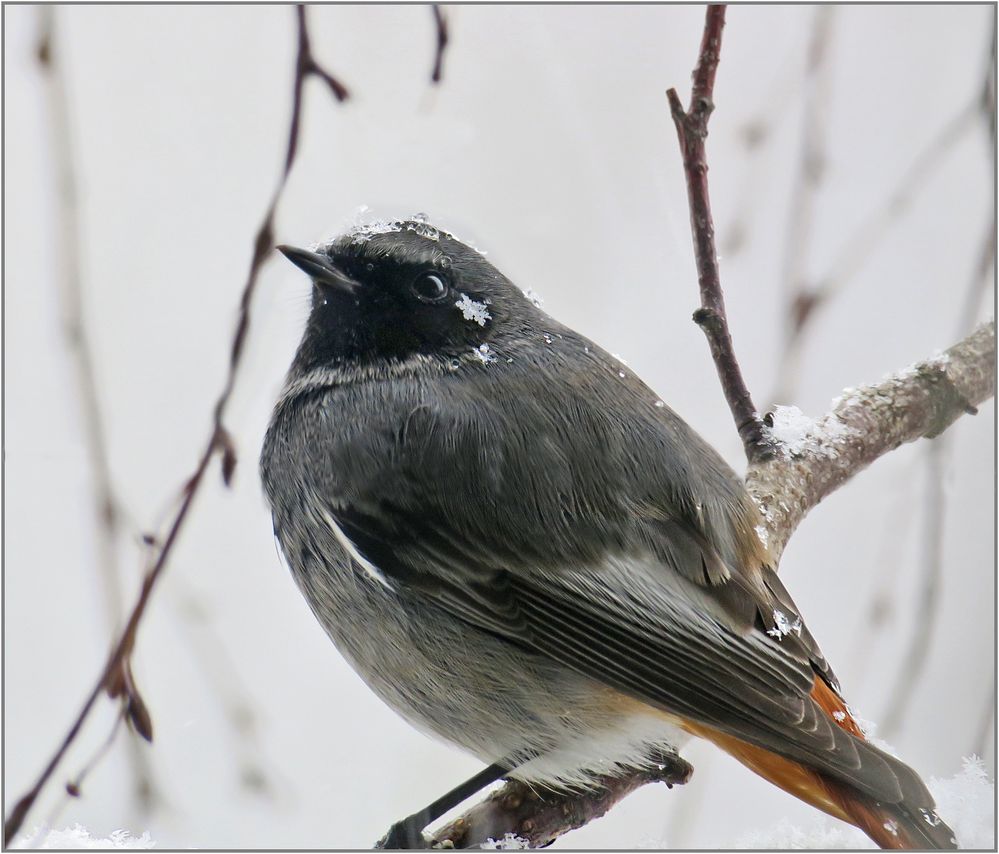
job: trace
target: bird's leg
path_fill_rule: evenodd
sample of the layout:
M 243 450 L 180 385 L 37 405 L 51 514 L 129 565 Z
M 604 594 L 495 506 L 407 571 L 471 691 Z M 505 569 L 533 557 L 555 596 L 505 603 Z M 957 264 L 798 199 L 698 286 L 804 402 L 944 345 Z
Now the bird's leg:
M 439 798 L 423 809 L 393 824 L 386 835 L 374 846 L 379 849 L 416 849 L 429 847 L 422 833 L 423 829 L 469 797 L 502 777 L 511 770 L 512 764 L 503 762 L 492 764 L 471 778 Z

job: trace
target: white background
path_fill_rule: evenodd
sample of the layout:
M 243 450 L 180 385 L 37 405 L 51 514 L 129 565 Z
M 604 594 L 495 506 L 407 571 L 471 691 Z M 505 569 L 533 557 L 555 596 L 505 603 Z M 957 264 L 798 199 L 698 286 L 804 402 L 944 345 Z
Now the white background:
M 300 155 L 276 222 L 278 240 L 303 245 L 328 237 L 368 204 L 378 215 L 423 212 L 475 241 L 511 279 L 544 295 L 547 310 L 618 354 L 740 470 L 743 457 L 701 333 L 689 319 L 697 298 L 682 171 L 664 91 L 676 85 L 686 99 L 704 14 L 700 7 L 453 7 L 443 85 L 429 87 L 434 34 L 427 6 L 337 7 L 310 10 L 314 50 L 355 94 L 339 107 L 317 81 L 309 84 Z M 58 9 L 59 45 L 71 102 L 71 136 L 80 187 L 83 286 L 116 489 L 131 519 L 120 559 L 131 599 L 142 563 L 138 534 L 163 524 L 206 438 L 211 406 L 223 380 L 236 306 L 257 228 L 284 158 L 295 42 L 293 9 L 269 7 L 76 7 Z M 233 490 L 224 490 L 213 468 L 140 632 L 135 675 L 152 712 L 157 740 L 146 752 L 158 794 L 154 813 L 137 812 L 123 738 L 56 823 L 79 821 L 101 836 L 118 827 L 150 832 L 160 847 L 365 847 L 397 820 L 479 769 L 477 761 L 411 730 L 370 694 L 328 643 L 276 554 L 255 465 L 262 435 L 307 310 L 307 281 L 279 259 L 266 267 L 255 303 L 246 360 L 227 421 L 241 454 Z M 60 263 L 51 119 L 33 50 L 38 10 L 8 5 L 5 13 L 5 292 L 6 492 L 4 682 L 6 807 L 34 778 L 64 733 L 101 665 L 111 633 L 96 565 L 90 483 L 74 373 L 60 329 Z M 882 203 L 918 153 L 977 91 L 989 45 L 992 10 L 983 6 L 847 7 L 833 15 L 829 91 L 822 110 L 828 159 L 807 255 L 807 272 L 822 275 L 859 224 Z M 815 8 L 749 6 L 730 9 L 709 143 L 711 185 L 731 326 L 748 383 L 763 406 L 772 390 L 780 351 L 780 275 L 801 135 L 805 51 Z M 978 123 L 956 142 L 860 271 L 814 324 L 793 403 L 817 416 L 843 387 L 877 379 L 957 340 L 959 315 L 992 198 L 987 135 Z M 785 553 L 781 571 L 854 704 L 869 719 L 883 715 L 915 623 L 926 467 L 925 443 L 891 453 L 812 512 Z M 957 423 L 947 470 L 944 579 L 931 649 L 901 731 L 888 735 L 897 750 L 926 776 L 956 773 L 994 693 L 994 408 Z M 560 845 L 721 847 L 784 816 L 807 822 L 813 812 L 705 744 L 686 751 L 697 772 L 684 788 L 649 787 Z M 40 822 L 107 732 L 112 714 L 106 702 L 31 819 Z M 762 118 L 772 132 L 764 148 L 748 155 L 741 132 Z M 868 609 L 880 590 L 892 605 L 882 629 L 871 629 Z M 748 230 L 743 250 L 726 254 L 725 240 L 741 215 Z M 253 710 L 242 731 L 226 714 L 234 706 Z M 262 793 L 240 782 L 249 767 L 264 777 Z

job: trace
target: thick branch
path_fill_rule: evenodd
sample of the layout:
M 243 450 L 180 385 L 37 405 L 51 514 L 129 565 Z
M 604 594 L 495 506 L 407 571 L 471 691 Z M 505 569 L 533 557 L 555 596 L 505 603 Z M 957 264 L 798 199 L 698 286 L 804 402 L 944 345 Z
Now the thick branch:
M 491 839 L 502 840 L 506 834 L 513 834 L 533 848 L 548 846 L 560 836 L 602 816 L 618 802 L 641 786 L 653 782 L 663 782 L 669 787 L 687 782 L 694 770 L 678 755 L 663 756 L 661 766 L 636 772 L 624 777 L 604 778 L 601 788 L 585 794 L 539 792 L 519 781 L 510 781 L 431 837 L 433 847 L 476 848 Z
M 804 454 L 779 453 L 773 461 L 750 466 L 745 482 L 765 513 L 770 548 L 778 558 L 791 535 L 807 513 L 828 495 L 881 456 L 907 442 L 938 436 L 962 414 L 975 412 L 975 407 L 994 395 L 996 347 L 994 322 L 989 322 L 939 356 L 924 361 L 872 385 L 850 390 L 835 402 L 833 410 L 818 422 Z
M 675 89 L 670 89 L 667 94 L 681 149 L 687 187 L 691 224 L 702 306 L 694 314 L 694 320 L 705 332 L 723 389 L 750 463 L 768 459 L 772 454 L 763 432 L 763 425 L 739 368 L 728 327 L 718 265 L 708 186 L 708 168 L 705 150 L 708 120 L 714 108 L 713 97 L 714 80 L 720 56 L 721 38 L 726 9 L 725 5 L 710 5 L 707 10 L 698 62 L 693 74 L 693 84 L 690 105 L 685 111 Z

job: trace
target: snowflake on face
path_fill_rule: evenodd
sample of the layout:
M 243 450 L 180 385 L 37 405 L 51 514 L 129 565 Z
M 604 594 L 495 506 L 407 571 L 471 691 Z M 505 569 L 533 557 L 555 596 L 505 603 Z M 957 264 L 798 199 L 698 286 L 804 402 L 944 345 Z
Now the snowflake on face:
M 491 316 L 485 303 L 480 302 L 473 300 L 466 294 L 462 293 L 459 300 L 455 302 L 455 306 L 461 311 L 465 320 L 473 321 L 479 325 L 484 327 Z

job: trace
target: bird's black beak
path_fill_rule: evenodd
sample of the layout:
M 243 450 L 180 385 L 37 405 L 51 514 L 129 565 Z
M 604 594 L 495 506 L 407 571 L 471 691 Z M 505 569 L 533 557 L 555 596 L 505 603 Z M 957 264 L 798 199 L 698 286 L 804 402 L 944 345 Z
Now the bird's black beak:
M 348 293 L 352 292 L 358 287 L 358 282 L 341 270 L 325 255 L 285 245 L 278 245 L 277 249 L 294 264 L 306 273 L 318 284 L 329 286 Z

